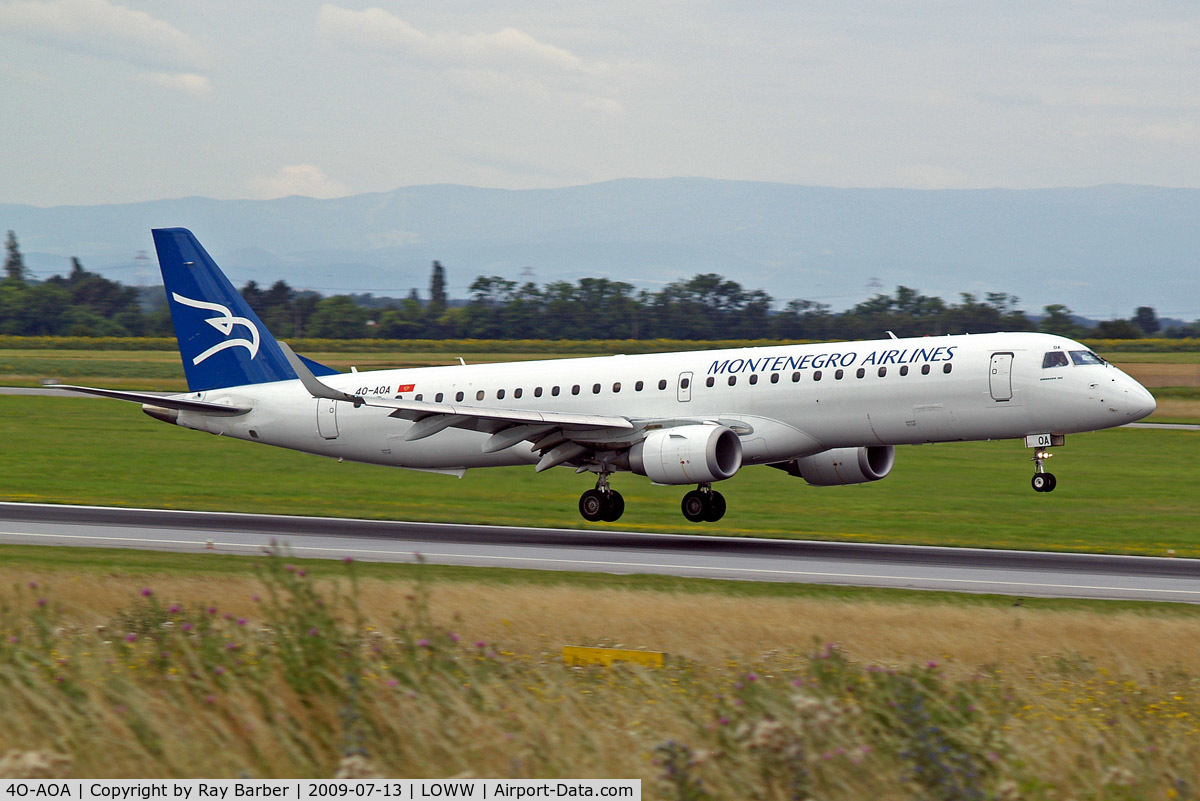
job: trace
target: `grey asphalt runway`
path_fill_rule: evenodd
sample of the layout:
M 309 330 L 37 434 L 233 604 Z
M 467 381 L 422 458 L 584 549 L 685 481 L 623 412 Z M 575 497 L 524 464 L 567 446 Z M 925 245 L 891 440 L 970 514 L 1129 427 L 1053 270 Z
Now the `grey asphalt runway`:
M 295 556 L 394 562 L 413 562 L 418 554 L 430 563 L 630 574 L 639 573 L 759 581 L 795 582 L 1036 596 L 1124 599 L 1200 603 L 1200 560 L 719 537 L 587 530 L 549 529 L 75 506 L 0 503 L 0 543 L 147 549 L 196 553 L 255 554 L 275 540 L 288 546 Z

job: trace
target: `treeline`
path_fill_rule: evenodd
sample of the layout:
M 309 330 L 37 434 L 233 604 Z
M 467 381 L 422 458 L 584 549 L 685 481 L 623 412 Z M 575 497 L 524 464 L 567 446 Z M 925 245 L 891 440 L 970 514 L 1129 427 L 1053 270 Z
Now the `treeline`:
M 982 297 L 963 292 L 955 304 L 900 285 L 892 295 L 879 294 L 839 313 L 826 304 L 795 299 L 778 308 L 773 298 L 762 290 L 750 290 L 717 274 L 703 274 L 668 284 L 659 291 L 637 290 L 627 283 L 595 277 L 546 284 L 520 283 L 497 276 L 475 278 L 466 301 L 452 305 L 447 298 L 445 268 L 434 261 L 427 298 L 414 289 L 404 300 L 374 298 L 370 295 L 321 296 L 313 291 L 297 291 L 281 279 L 265 289 L 252 280 L 240 290 L 249 305 L 276 336 L 339 339 L 661 339 L 684 340 L 772 339 L 794 340 L 875 338 L 889 331 L 901 336 L 1036 330 L 1078 338 L 1133 339 L 1149 336 L 1200 337 L 1200 322 L 1163 330 L 1152 307 L 1139 307 L 1133 317 L 1087 325 L 1062 304 L 1048 305 L 1036 322 L 1019 309 L 1016 296 L 992 291 Z M 4 281 L 0 282 L 0 335 L 170 336 L 173 332 L 163 293 L 150 297 L 84 269 L 76 258 L 69 273 L 40 282 L 29 281 L 14 232 L 8 231 Z

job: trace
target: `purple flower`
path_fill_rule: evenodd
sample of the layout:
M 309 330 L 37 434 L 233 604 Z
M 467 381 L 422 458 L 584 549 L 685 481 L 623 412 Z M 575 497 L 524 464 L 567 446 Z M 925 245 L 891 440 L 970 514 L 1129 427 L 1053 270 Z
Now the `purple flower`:
M 354 559 L 352 556 L 346 556 L 343 560 L 344 564 L 349 564 L 353 563 Z
M 173 604 L 169 607 L 168 612 L 172 614 L 176 614 L 180 612 L 181 608 L 179 604 Z
M 152 596 L 153 592 L 150 588 L 143 588 L 141 591 L 141 595 L 144 597 L 148 597 Z
M 181 629 L 184 631 L 189 631 L 193 629 L 193 624 L 189 622 L 182 623 Z
M 757 681 L 758 677 L 757 677 L 756 673 L 752 672 L 747 674 L 746 679 L 749 682 L 753 682 Z
M 39 584 L 35 581 L 30 581 L 27 586 L 31 589 L 37 589 L 38 585 Z
M 421 638 L 417 643 L 419 647 L 430 647 L 430 641 L 426 638 Z
M 308 631 L 308 636 L 315 637 L 319 635 L 319 631 L 315 626 Z
M 450 633 L 449 636 L 450 640 L 454 643 L 458 643 L 460 641 L 460 637 L 454 633 Z
M 126 641 L 131 643 L 137 640 L 137 635 L 134 633 L 128 633 L 125 638 Z
M 236 643 L 230 642 L 226 644 L 226 649 L 230 651 L 236 651 L 240 646 Z
M 294 565 L 288 564 L 285 567 L 286 571 L 290 573 L 294 573 L 296 569 Z
M 214 674 L 219 676 L 225 674 L 225 668 L 219 665 L 214 667 Z
M 475 643 L 476 647 L 481 649 L 486 647 L 486 643 L 484 641 L 480 640 Z
M 47 600 L 43 598 L 39 598 L 37 601 L 37 605 L 38 607 L 42 607 L 46 606 L 47 602 Z
M 718 721 L 721 726 L 725 726 L 729 724 L 729 718 L 726 716 L 721 716 Z
M 237 621 L 237 625 L 242 626 L 246 625 L 247 622 L 245 618 L 238 618 Z
M 392 678 L 387 681 L 388 686 L 394 688 L 398 686 L 399 682 L 394 678 Z
M 307 574 L 306 570 L 302 569 L 297 572 L 298 576 L 302 578 L 306 576 Z
M 208 704 L 215 704 L 216 700 L 215 695 L 210 694 L 205 697 L 205 702 Z
M 256 594 L 252 596 L 252 601 L 256 603 L 260 602 L 261 598 L 258 594 Z
M 927 668 L 931 669 L 935 669 L 938 667 L 938 663 L 935 661 L 931 660 L 927 662 Z
M 217 614 L 218 610 L 215 606 L 209 606 L 206 610 L 208 614 L 213 615 Z

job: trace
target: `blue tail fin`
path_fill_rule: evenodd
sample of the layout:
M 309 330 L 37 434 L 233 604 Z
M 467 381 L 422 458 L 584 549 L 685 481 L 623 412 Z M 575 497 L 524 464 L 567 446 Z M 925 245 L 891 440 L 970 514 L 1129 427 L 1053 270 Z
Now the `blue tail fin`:
M 276 341 L 190 231 L 182 228 L 153 229 L 152 232 L 189 389 L 197 391 L 293 379 L 297 377 Z M 335 374 L 334 370 L 317 364 L 316 375 Z

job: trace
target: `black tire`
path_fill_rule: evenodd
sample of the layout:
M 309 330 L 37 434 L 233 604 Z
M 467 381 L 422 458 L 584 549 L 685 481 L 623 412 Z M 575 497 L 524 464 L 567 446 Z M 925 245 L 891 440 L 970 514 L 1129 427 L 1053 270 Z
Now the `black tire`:
M 585 492 L 581 495 L 579 502 L 579 511 L 583 518 L 590 522 L 598 522 L 603 520 L 608 507 L 605 497 L 599 490 L 593 489 Z
M 1052 492 L 1056 488 L 1057 482 L 1056 478 L 1054 474 L 1048 473 L 1044 473 L 1047 480 L 1047 484 L 1044 490 L 1046 492 Z
M 708 511 L 708 503 L 704 493 L 699 490 L 691 490 L 683 498 L 681 505 L 682 512 L 685 518 L 692 522 L 701 522 L 705 521 Z
M 1035 473 L 1031 480 L 1031 485 L 1035 492 L 1048 492 L 1051 484 L 1052 475 L 1047 473 Z
M 622 516 L 625 508 L 625 503 L 622 495 L 618 492 L 614 490 L 609 490 L 605 513 L 602 519 L 606 522 L 615 522 Z
M 726 500 L 722 494 L 716 491 L 710 491 L 708 499 L 708 509 L 705 518 L 706 522 L 717 522 L 726 514 L 727 505 Z

